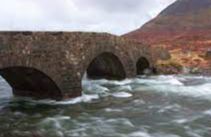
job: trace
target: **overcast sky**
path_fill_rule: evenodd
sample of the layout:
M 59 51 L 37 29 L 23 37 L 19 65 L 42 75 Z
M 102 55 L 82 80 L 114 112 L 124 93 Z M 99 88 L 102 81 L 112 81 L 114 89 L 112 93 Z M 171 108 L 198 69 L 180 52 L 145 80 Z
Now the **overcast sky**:
M 0 0 L 0 30 L 43 30 L 72 31 L 88 31 L 107 32 L 119 35 L 123 34 L 138 28 L 146 22 L 154 17 L 163 9 L 170 4 L 176 0 Z

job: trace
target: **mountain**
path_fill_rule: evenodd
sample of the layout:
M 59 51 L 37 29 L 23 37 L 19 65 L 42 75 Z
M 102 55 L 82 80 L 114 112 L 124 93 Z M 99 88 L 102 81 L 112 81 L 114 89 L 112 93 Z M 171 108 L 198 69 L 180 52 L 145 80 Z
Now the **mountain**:
M 177 1 L 168 7 L 164 10 L 155 18 L 138 29 L 129 33 L 124 35 L 124 37 L 132 38 L 133 39 L 150 44 L 162 43 L 169 42 L 182 39 L 188 39 L 186 40 L 193 39 L 210 39 L 211 37 L 211 0 L 177 0 Z
M 127 34 L 123 35 L 123 37 L 134 39 L 149 45 L 153 47 L 157 47 L 161 46 L 169 50 L 171 54 L 172 58 L 170 62 L 174 64 L 180 65 L 184 67 L 196 69 L 210 70 L 210 75 L 211 73 L 211 13 L 211 0 L 178 0 L 172 4 L 165 9 L 156 17 L 144 25 L 140 28 Z

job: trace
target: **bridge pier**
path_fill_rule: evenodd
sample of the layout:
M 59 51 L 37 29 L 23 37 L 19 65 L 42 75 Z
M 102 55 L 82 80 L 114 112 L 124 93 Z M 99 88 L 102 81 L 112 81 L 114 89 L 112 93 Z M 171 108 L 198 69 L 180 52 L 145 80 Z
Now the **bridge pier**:
M 0 74 L 11 86 L 15 95 L 20 96 L 25 96 L 37 98 L 39 99 L 48 98 L 59 100 L 80 96 L 82 91 L 81 83 L 84 73 L 87 72 L 88 77 L 92 79 L 103 79 L 122 80 L 122 79 L 134 77 L 138 74 L 142 74 L 145 68 L 152 67 L 154 62 L 152 59 L 150 47 L 136 42 L 127 40 L 123 38 L 104 33 L 87 33 L 75 32 L 71 33 L 63 32 L 0 32 Z

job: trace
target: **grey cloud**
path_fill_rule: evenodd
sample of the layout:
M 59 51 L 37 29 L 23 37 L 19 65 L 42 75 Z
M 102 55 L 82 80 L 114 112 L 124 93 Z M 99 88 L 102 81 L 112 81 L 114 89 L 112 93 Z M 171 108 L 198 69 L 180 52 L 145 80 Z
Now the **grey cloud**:
M 91 8 L 89 7 L 93 8 L 93 7 L 97 8 L 101 10 L 105 10 L 107 12 L 133 12 L 139 10 L 141 5 L 143 5 L 143 1 L 139 0 L 90 0 L 86 1 L 82 0 L 76 0 L 74 1 L 78 4 L 80 4 L 85 8 Z
M 163 8 L 175 0 L 7 0 L 5 1 L 1 1 L 0 8 L 0 30 L 53 30 L 76 31 L 90 31 L 107 32 L 117 34 L 122 34 L 137 28 L 150 19 L 157 15 Z

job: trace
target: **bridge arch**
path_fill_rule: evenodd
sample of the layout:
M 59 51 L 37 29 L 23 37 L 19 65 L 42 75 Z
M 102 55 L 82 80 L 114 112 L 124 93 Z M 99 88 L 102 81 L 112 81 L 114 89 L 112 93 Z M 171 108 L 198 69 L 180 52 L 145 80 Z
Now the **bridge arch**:
M 35 98 L 44 99 L 49 98 L 58 100 L 62 99 L 62 95 L 60 91 L 60 90 L 56 84 L 48 75 L 37 69 L 31 67 L 17 66 L 11 66 L 13 67 L 8 67 L 0 69 L 0 74 L 8 83 L 11 87 L 13 91 L 13 94 L 19 96 L 31 97 Z
M 140 43 L 120 37 L 105 33 L 94 33 L 72 32 L 61 32 L 57 33 L 49 32 L 0 32 L 0 72 L 12 86 L 15 94 L 19 95 L 36 97 L 41 98 L 55 98 L 52 94 L 58 94 L 58 99 L 66 99 L 80 96 L 82 90 L 81 81 L 84 73 L 88 70 L 88 74 L 90 78 L 98 77 L 96 78 L 119 79 L 136 77 L 138 68 L 142 68 L 143 63 L 137 63 L 140 56 L 146 57 L 151 66 L 151 68 L 156 61 L 157 57 L 151 56 L 155 54 L 148 45 L 144 45 Z M 33 76 L 28 77 L 18 76 L 29 84 L 24 88 L 20 87 L 21 84 L 18 78 L 11 78 L 12 73 L 25 75 L 28 70 L 33 71 Z M 42 92 L 36 95 L 32 95 L 33 92 L 20 92 L 20 89 L 26 90 L 31 89 L 38 91 L 39 84 L 41 85 L 41 89 L 49 91 L 45 94 Z M 16 68 L 15 70 L 9 69 L 9 74 L 5 68 L 18 67 L 18 66 L 26 67 L 23 72 Z M 92 72 L 97 71 L 101 72 L 97 76 Z M 36 79 L 45 79 L 49 82 L 43 82 Z M 43 85 L 53 85 L 48 88 Z M 51 94 L 50 89 L 55 92 Z M 36 82 L 29 82 L 29 79 Z M 11 80 L 16 80 L 13 84 Z M 109 72 L 107 73 L 101 73 L 103 72 Z M 102 68 L 98 66 L 103 66 Z
M 147 70 L 150 71 L 150 67 L 151 68 L 149 60 L 145 57 L 143 56 L 139 57 L 139 58 L 136 63 L 136 71 L 137 75 L 142 75 L 148 72 L 147 71 Z
M 121 80 L 126 78 L 126 74 L 125 69 L 120 59 L 114 54 L 110 52 L 103 52 L 94 58 L 89 65 L 87 69 L 87 74 L 88 78 L 93 79 L 101 79 L 103 78 L 111 80 Z

